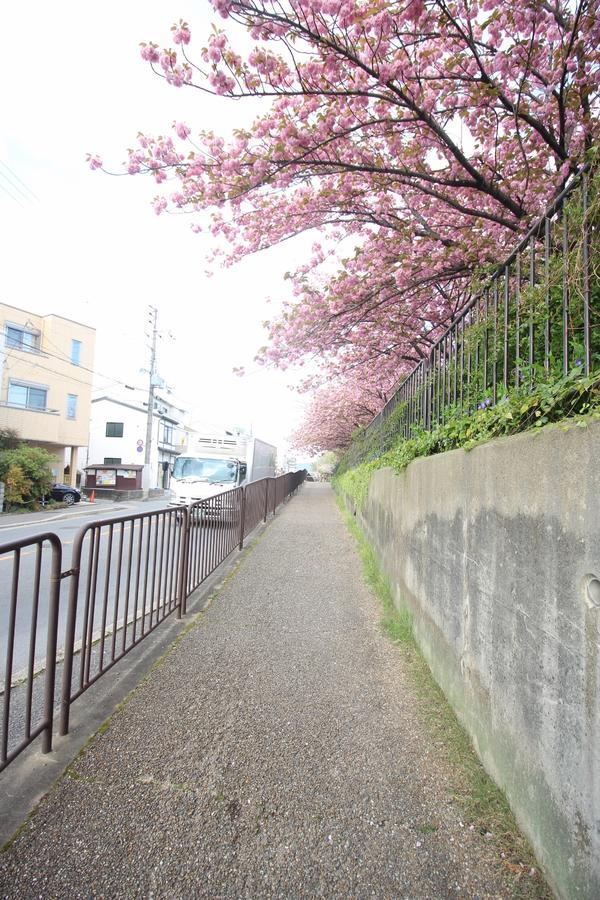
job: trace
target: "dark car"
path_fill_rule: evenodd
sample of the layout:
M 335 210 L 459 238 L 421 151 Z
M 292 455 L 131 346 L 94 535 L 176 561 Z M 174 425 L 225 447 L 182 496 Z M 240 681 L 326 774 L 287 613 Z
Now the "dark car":
M 50 498 L 55 501 L 64 503 L 67 505 L 71 505 L 81 500 L 81 492 L 76 488 L 70 485 L 58 483 L 53 485 L 46 500 Z

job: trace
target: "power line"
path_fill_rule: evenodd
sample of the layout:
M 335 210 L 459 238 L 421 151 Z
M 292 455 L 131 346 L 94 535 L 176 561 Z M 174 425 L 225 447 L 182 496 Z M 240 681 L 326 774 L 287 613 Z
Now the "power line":
M 33 198 L 39 201 L 39 197 L 28 186 L 3 160 L 0 160 L 0 164 L 20 183 Z M 13 186 L 17 187 L 16 185 Z
M 66 373 L 44 366 L 41 362 L 30 359 L 26 362 L 33 368 L 43 370 L 69 381 L 82 384 L 88 386 L 92 389 L 92 381 L 84 381 L 76 377 L 70 373 Z M 98 373 L 93 370 L 86 367 L 82 367 L 85 371 L 99 375 L 110 383 L 120 384 L 126 386 L 126 383 L 106 375 L 102 373 Z M 23 361 L 14 356 L 14 350 L 18 350 L 18 348 L 7 346 L 5 342 L 5 358 L 8 363 L 11 359 L 16 362 Z M 60 357 L 50 353 L 43 351 L 43 355 L 53 357 L 66 362 L 70 362 L 67 357 Z M 7 363 L 6 368 L 10 371 L 11 366 Z
M 92 384 L 91 381 L 84 381 L 74 377 L 66 373 L 63 373 L 45 366 L 38 362 L 29 361 L 29 364 L 32 368 L 46 371 L 72 383 L 79 383 L 92 388 Z M 8 365 L 6 369 L 11 369 Z M 11 358 L 16 361 L 14 357 Z M 106 378 L 108 376 L 101 376 Z M 107 379 L 110 381 L 114 379 Z
M 26 202 L 31 202 L 31 198 L 10 178 L 4 173 L 5 172 L 0 171 L 0 177 L 6 180 L 12 189 L 16 190 Z
M 150 361 L 147 420 L 145 452 L 145 465 L 148 466 L 151 461 L 151 449 L 154 411 L 154 399 L 156 360 L 157 326 L 157 308 L 150 306 L 149 309 L 150 312 L 149 321 L 152 326 L 152 341 Z
M 19 198 L 14 195 L 0 182 L 0 188 L 23 209 L 25 208 L 24 204 L 19 200 Z M 0 176 L 4 177 L 1 172 Z
M 44 334 L 43 339 L 43 343 L 51 346 L 58 352 L 54 354 L 44 349 L 39 352 L 47 356 L 75 365 L 81 370 L 89 372 L 93 375 L 97 375 L 105 379 L 110 383 L 119 384 L 126 387 L 130 387 L 129 384 L 117 378 L 107 375 L 99 370 L 87 367 L 78 363 L 72 363 L 72 359 L 46 335 Z M 24 325 L 26 326 L 35 327 L 29 318 Z M 135 386 L 133 386 L 140 391 L 145 389 Z M 61 373 L 55 372 L 55 374 L 63 374 Z M 50 369 L 47 371 L 55 371 Z
M 72 363 L 72 360 L 51 341 L 46 337 L 44 337 L 44 341 L 56 349 L 59 353 L 54 353 L 44 350 L 43 353 L 50 357 L 72 364 L 81 370 L 89 372 L 94 375 L 97 375 L 113 383 L 122 385 L 129 388 L 131 386 L 126 382 L 95 369 L 78 364 Z M 133 386 L 138 390 L 143 390 L 145 389 L 135 385 Z

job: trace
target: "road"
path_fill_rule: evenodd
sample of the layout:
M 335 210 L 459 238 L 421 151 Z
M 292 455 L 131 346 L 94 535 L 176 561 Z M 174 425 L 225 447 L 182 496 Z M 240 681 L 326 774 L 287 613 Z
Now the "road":
M 165 500 L 143 502 L 103 503 L 75 507 L 51 513 L 44 512 L 30 516 L 12 516 L 0 517 L 0 545 L 29 538 L 48 531 L 54 532 L 60 539 L 63 547 L 62 572 L 70 570 L 73 545 L 77 533 L 89 522 L 166 508 Z M 28 663 L 32 616 L 32 601 L 37 551 L 34 546 L 21 551 L 18 604 L 15 626 L 15 643 L 12 670 L 13 676 L 26 668 Z M 12 553 L 0 556 L 0 681 L 4 683 L 7 651 L 6 640 L 9 621 L 9 607 L 14 559 Z M 45 651 L 45 639 L 47 624 L 50 559 L 49 547 L 45 544 L 40 573 L 40 603 L 37 617 L 35 655 L 36 660 L 43 658 Z M 61 586 L 59 629 L 59 652 L 63 649 L 69 578 Z M 108 536 L 103 532 L 99 555 L 98 584 L 102 584 L 106 566 Z M 94 629 L 100 624 L 101 610 L 99 606 L 95 610 Z M 137 553 L 139 542 L 131 541 L 132 550 Z M 84 591 L 80 591 L 79 606 L 83 601 Z

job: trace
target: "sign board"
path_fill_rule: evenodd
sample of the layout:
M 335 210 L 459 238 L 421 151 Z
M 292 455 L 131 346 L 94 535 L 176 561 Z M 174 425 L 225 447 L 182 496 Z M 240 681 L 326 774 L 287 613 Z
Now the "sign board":
M 96 470 L 96 486 L 116 486 L 116 470 Z

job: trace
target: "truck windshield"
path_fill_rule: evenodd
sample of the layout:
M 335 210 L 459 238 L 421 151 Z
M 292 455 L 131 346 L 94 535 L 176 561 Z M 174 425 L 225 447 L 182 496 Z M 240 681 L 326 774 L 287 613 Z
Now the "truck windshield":
M 235 462 L 228 460 L 186 457 L 178 457 L 175 461 L 173 472 L 173 477 L 177 479 L 187 478 L 201 480 L 211 483 L 233 483 L 236 478 L 236 466 Z

